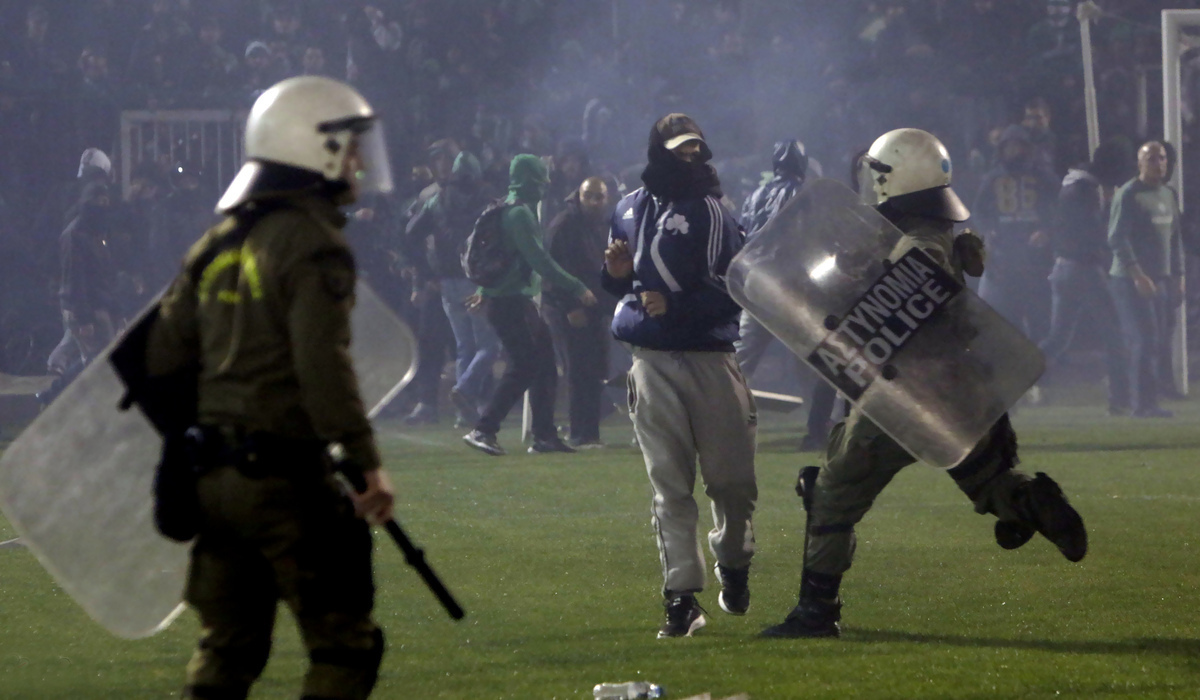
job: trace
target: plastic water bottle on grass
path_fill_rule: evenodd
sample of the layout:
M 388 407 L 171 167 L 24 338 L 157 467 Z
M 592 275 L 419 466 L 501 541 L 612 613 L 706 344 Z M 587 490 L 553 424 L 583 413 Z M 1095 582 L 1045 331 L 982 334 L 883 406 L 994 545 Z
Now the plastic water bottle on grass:
M 596 685 L 593 690 L 594 700 L 649 700 L 666 697 L 663 687 L 644 681 L 637 682 L 613 683 L 604 683 Z

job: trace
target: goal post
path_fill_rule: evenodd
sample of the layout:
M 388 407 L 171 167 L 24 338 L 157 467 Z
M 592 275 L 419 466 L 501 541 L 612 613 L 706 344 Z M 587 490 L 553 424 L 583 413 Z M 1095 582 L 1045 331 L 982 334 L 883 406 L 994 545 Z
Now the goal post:
M 1182 126 L 1181 53 L 1188 48 L 1184 40 L 1184 32 L 1191 27 L 1200 27 L 1200 10 L 1162 10 L 1163 113 L 1163 137 L 1175 147 L 1176 163 L 1169 183 L 1177 192 L 1181 212 L 1184 206 L 1183 139 Z M 1172 373 L 1176 390 L 1182 394 L 1188 394 L 1188 368 L 1186 299 L 1177 310 L 1177 322 L 1172 344 Z

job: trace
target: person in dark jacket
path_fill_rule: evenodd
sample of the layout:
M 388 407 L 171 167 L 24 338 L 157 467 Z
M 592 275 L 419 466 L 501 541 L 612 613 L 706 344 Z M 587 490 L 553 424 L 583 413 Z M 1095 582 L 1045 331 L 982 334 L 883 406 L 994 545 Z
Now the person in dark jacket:
M 586 145 L 579 139 L 565 139 L 558 144 L 553 161 L 552 181 L 547 189 L 546 195 L 540 205 L 540 221 L 547 224 L 553 222 L 566 207 L 567 199 L 576 192 L 585 178 L 595 175 Z
M 442 358 L 445 351 L 445 327 L 448 320 L 455 344 L 456 382 L 450 393 L 457 415 L 456 426 L 474 425 L 479 416 L 479 409 L 490 396 L 492 367 L 499 356 L 500 342 L 481 315 L 467 313 L 465 302 L 478 289 L 464 277 L 460 260 L 461 247 L 471 232 L 478 217 L 488 203 L 482 184 L 482 170 L 475 156 L 463 150 L 453 156 L 450 173 L 438 191 L 420 205 L 405 229 L 405 252 L 413 267 L 414 300 L 420 309 L 424 356 Z M 409 418 L 409 423 L 432 422 L 436 417 L 442 362 L 433 360 L 417 371 L 418 404 Z
M 779 141 L 774 146 L 772 161 L 774 176 L 753 192 L 743 205 L 741 222 L 748 239 L 761 230 L 802 187 L 807 177 L 808 159 L 803 144 L 797 140 Z M 836 393 L 832 386 L 815 376 L 802 361 L 797 360 L 799 375 L 812 383 L 809 404 L 807 432 L 800 445 L 801 450 L 817 450 L 824 446 L 832 424 L 830 420 Z M 737 363 L 746 377 L 752 377 L 775 337 L 747 312 L 742 312 L 740 324 L 740 339 L 735 343 Z
M 597 303 L 595 296 L 581 281 L 563 270 L 542 247 L 542 232 L 534 212 L 549 182 L 548 168 L 536 155 L 520 154 L 511 161 L 508 208 L 502 214 L 503 244 L 514 257 L 513 265 L 494 287 L 482 288 L 473 305 L 485 305 L 488 320 L 499 337 L 507 354 L 508 366 L 473 431 L 462 438 L 469 446 L 494 456 L 506 454 L 496 437 L 502 422 L 528 389 L 533 439 L 530 453 L 575 452 L 558 437 L 554 419 L 554 409 L 557 375 L 552 342 L 549 332 L 532 299 L 540 293 L 542 279 L 589 308 Z
M 59 298 L 65 334 L 48 359 L 48 371 L 57 378 L 54 386 L 42 399 L 49 400 L 101 350 L 114 336 L 114 315 L 117 272 L 107 240 L 111 233 L 110 211 L 111 205 L 108 186 L 104 182 L 96 181 L 85 186 L 74 218 L 62 233 L 60 239 L 61 272 Z
M 803 186 L 807 176 L 809 160 L 803 144 L 797 140 L 775 142 L 772 157 L 773 177 L 753 192 L 743 205 L 741 215 L 741 224 L 749 237 L 761 229 Z
M 565 210 L 557 216 L 548 229 L 549 253 L 563 269 L 585 283 L 596 297 L 605 302 L 591 307 L 585 306 L 569 295 L 558 294 L 552 286 L 544 290 L 544 303 L 564 322 L 551 325 L 552 332 L 557 330 L 564 346 L 569 390 L 570 444 L 577 448 L 602 447 L 600 439 L 601 407 L 608 363 L 608 329 L 615 300 L 602 289 L 596 270 L 604 258 L 612 209 L 608 188 L 602 177 L 588 177 L 567 201 Z
M 998 312 L 1036 342 L 1045 336 L 1049 318 L 1050 295 L 1046 279 L 1050 266 L 1048 246 L 1053 205 L 1059 189 L 1057 178 L 1045 168 L 1036 156 L 1031 135 L 1023 126 L 1013 125 L 1005 128 L 998 147 L 1002 161 L 985 176 L 973 208 L 974 219 L 985 238 L 988 254 L 987 269 L 980 283 L 979 295 Z
M 1052 368 L 1060 361 L 1070 345 L 1080 321 L 1086 316 L 1104 341 L 1107 363 L 1109 414 L 1118 415 L 1130 411 L 1130 401 L 1127 353 L 1116 320 L 1116 314 L 1108 286 L 1108 271 L 1113 256 L 1107 242 L 1108 210 L 1114 188 L 1127 179 L 1133 160 L 1131 149 L 1123 139 L 1101 143 L 1089 164 L 1068 171 L 1058 198 L 1058 210 L 1052 237 L 1055 264 L 1049 278 L 1052 294 L 1051 330 L 1039 345 Z
M 748 572 L 755 550 L 752 517 L 758 495 L 754 467 L 757 415 L 753 397 L 733 356 L 741 309 L 726 292 L 724 277 L 730 262 L 744 245 L 744 235 L 731 213 L 721 204 L 721 183 L 709 162 L 713 156 L 698 125 L 687 115 L 675 113 L 658 120 L 650 132 L 647 166 L 642 174 L 643 186 L 623 198 L 615 210 L 602 278 L 605 289 L 620 299 L 612 325 L 613 335 L 632 348 L 633 364 L 628 377 L 630 411 L 653 491 L 652 512 L 663 571 L 666 618 L 658 638 L 689 636 L 707 623 L 695 596 L 705 588 L 705 563 L 697 536 L 698 508 L 693 495 L 697 460 L 712 507 L 714 526 L 708 537 L 722 589 L 717 600 L 725 612 L 740 616 L 749 608 Z

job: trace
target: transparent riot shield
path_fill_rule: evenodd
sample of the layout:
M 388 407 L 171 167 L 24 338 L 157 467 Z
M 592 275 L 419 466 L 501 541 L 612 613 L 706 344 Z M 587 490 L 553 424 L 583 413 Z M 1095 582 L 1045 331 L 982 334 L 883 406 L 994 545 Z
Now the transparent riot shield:
M 936 467 L 949 468 L 959 464 L 991 427 L 1035 383 L 1045 367 L 1041 352 L 1025 336 L 919 248 L 905 245 L 902 233 L 848 188 L 830 179 L 812 180 L 768 225 L 758 232 L 732 262 L 726 279 L 733 298 L 916 458 Z
M 146 637 L 166 627 L 180 611 L 189 548 L 160 537 L 153 523 L 152 483 L 161 445 L 160 437 L 138 410 L 119 411 L 118 405 L 127 390 L 107 360 L 111 345 L 11 444 L 0 459 L 0 507 L 21 537 L 59 584 L 99 623 L 115 635 L 127 638 Z M 413 334 L 364 283 L 359 282 L 353 321 L 352 351 L 364 402 L 373 416 L 415 375 L 417 348 Z

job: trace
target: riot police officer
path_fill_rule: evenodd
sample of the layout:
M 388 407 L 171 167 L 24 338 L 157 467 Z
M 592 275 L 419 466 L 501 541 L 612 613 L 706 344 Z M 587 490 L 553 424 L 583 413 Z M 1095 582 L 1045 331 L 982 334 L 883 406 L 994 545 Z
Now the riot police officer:
M 824 637 L 840 635 L 840 580 L 851 565 L 856 544 L 854 528 L 897 472 L 917 460 L 857 408 L 830 433 L 826 462 L 805 497 L 808 511 L 807 540 L 799 601 L 783 622 L 762 632 L 766 637 Z M 968 219 L 969 211 L 951 188 L 951 163 L 945 147 L 932 134 L 916 129 L 899 129 L 880 136 L 862 159 L 859 181 L 879 211 L 904 233 L 889 257 L 893 262 L 917 247 L 962 282 L 964 269 L 975 277 L 982 273 L 982 252 L 973 235 L 956 243 L 954 224 Z M 1016 436 L 1005 414 L 960 464 L 947 472 L 980 512 L 997 516 L 995 535 L 1000 546 L 1010 549 L 1022 546 L 1038 532 L 1054 543 L 1069 561 L 1079 561 L 1086 554 L 1087 538 L 1081 517 L 1068 503 L 1057 484 L 1043 472 L 1032 477 L 1014 468 L 1018 462 Z
M 191 247 L 180 274 L 166 292 L 148 340 L 147 363 L 151 375 L 166 375 L 191 365 L 198 367 L 198 428 L 192 432 L 198 476 L 199 530 L 192 549 L 185 599 L 199 614 L 203 633 L 187 672 L 186 698 L 244 698 L 267 662 L 278 600 L 285 601 L 297 619 L 310 662 L 302 698 L 365 699 L 373 689 L 383 652 L 383 634 L 371 617 L 374 595 L 369 525 L 389 518 L 394 500 L 359 393 L 348 350 L 355 281 L 354 260 L 341 230 L 347 221 L 338 209 L 366 192 L 392 189 L 386 155 L 373 109 L 352 87 L 330 79 L 308 76 L 285 80 L 263 93 L 249 114 L 246 132 L 247 161 L 216 207 L 226 218 Z M 348 469 L 360 470 L 368 488 L 348 500 L 337 486 L 323 458 L 331 442 L 342 445 Z

